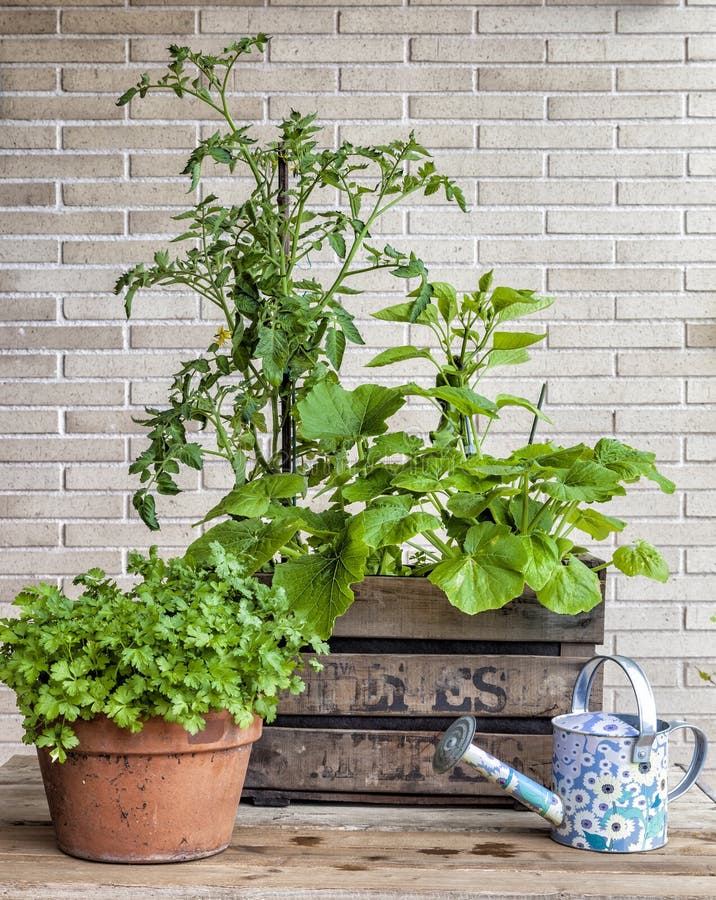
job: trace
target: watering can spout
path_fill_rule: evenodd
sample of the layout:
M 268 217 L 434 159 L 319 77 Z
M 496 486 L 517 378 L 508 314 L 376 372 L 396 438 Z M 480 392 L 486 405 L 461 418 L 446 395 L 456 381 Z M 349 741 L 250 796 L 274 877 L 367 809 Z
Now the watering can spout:
M 515 769 L 471 743 L 477 726 L 475 720 L 472 716 L 463 716 L 455 721 L 443 734 L 434 754 L 433 767 L 439 773 L 445 773 L 461 762 L 465 763 L 476 770 L 487 779 L 502 788 L 507 794 L 557 827 L 564 821 L 564 810 L 562 801 L 559 796 Z

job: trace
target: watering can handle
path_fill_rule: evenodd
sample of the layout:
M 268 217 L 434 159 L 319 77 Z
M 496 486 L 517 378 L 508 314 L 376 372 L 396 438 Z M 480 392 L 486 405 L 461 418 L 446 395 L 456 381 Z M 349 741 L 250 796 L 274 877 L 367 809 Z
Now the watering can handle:
M 656 711 L 654 698 L 648 679 L 639 665 L 627 657 L 616 655 L 610 656 L 595 656 L 587 662 L 580 672 L 573 690 L 572 713 L 588 713 L 589 700 L 593 683 L 598 669 L 606 661 L 613 661 L 622 668 L 629 680 L 636 696 L 639 722 L 639 735 L 634 746 L 633 763 L 649 762 L 651 750 L 656 734 Z
M 669 734 L 676 730 L 683 729 L 689 729 L 693 732 L 695 740 L 694 753 L 690 765 L 683 778 L 674 789 L 668 793 L 668 802 L 672 801 L 683 795 L 696 781 L 704 766 L 706 761 L 708 742 L 706 735 L 701 729 L 687 722 L 678 720 L 669 722 Z

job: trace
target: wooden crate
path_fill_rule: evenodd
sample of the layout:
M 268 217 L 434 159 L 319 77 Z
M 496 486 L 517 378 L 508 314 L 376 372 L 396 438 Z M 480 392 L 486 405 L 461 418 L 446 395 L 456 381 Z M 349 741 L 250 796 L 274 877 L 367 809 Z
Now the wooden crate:
M 572 687 L 580 669 L 604 638 L 603 605 L 578 616 L 559 616 L 543 608 L 529 592 L 501 609 L 469 617 L 450 605 L 442 592 L 425 579 L 375 576 L 355 587 L 356 602 L 337 623 L 323 671 L 305 670 L 306 692 L 281 700 L 278 717 L 254 746 L 243 794 L 258 803 L 282 805 L 294 799 L 450 804 L 509 802 L 500 791 L 466 767 L 459 766 L 445 776 L 432 771 L 432 753 L 441 733 L 458 715 L 474 714 L 478 724 L 477 744 L 540 781 L 550 783 L 552 749 L 551 718 L 569 709 Z M 601 683 L 593 693 L 594 704 L 601 702 Z

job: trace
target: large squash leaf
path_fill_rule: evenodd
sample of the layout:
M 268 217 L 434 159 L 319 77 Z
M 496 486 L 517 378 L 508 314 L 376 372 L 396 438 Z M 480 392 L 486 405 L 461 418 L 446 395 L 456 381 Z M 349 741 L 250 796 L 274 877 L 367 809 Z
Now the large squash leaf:
M 574 615 L 591 609 L 600 603 L 602 599 L 598 575 L 575 556 L 570 556 L 567 564 L 555 567 L 551 577 L 542 588 L 536 591 L 537 598 L 542 605 L 559 614 Z
M 594 449 L 595 459 L 602 465 L 614 471 L 623 480 L 628 483 L 636 481 L 642 476 L 655 482 L 666 493 L 673 493 L 675 489 L 674 483 L 659 473 L 654 464 L 655 454 L 647 451 L 641 451 L 624 444 L 614 439 L 604 438 L 597 442 Z
M 392 432 L 376 437 L 366 455 L 366 463 L 368 467 L 373 466 L 382 459 L 396 455 L 415 455 L 422 448 L 423 443 L 420 437 L 402 432 Z
M 264 476 L 234 489 L 207 513 L 203 521 L 208 521 L 221 515 L 232 515 L 244 517 L 260 517 L 266 513 L 273 500 L 291 498 L 299 494 L 305 497 L 306 489 L 306 480 L 304 476 L 293 473 L 283 473 Z
M 613 532 L 621 532 L 626 526 L 626 522 L 611 516 L 607 516 L 594 509 L 577 509 L 569 518 L 575 527 L 599 541 L 604 540 Z
M 524 570 L 529 560 L 520 538 L 510 533 L 509 527 L 490 523 L 481 523 L 470 528 L 466 535 L 464 546 L 465 552 L 439 563 L 428 576 L 429 580 L 444 591 L 452 604 L 468 614 L 473 614 L 489 609 L 499 608 L 521 594 L 524 583 Z
M 355 528 L 369 547 L 377 548 L 389 545 L 399 545 L 413 537 L 420 532 L 434 530 L 441 527 L 441 521 L 434 516 L 419 510 L 411 513 L 414 498 L 408 494 L 383 498 L 359 514 L 355 520 Z
M 626 494 L 616 473 L 602 465 L 588 460 L 577 460 L 567 469 L 554 469 L 550 471 L 551 479 L 539 485 L 541 491 L 562 501 L 605 502 L 614 496 Z
M 294 610 L 303 617 L 311 630 L 323 638 L 328 638 L 333 630 L 335 619 L 346 611 L 355 599 L 351 586 L 363 579 L 369 548 L 360 538 L 355 536 L 352 529 L 348 529 L 339 541 L 330 548 L 321 552 L 289 560 L 276 567 L 273 584 L 284 588 Z
M 230 520 L 217 524 L 188 546 L 185 556 L 189 561 L 199 564 L 209 561 L 211 556 L 211 543 L 216 542 L 245 562 L 247 575 L 255 572 L 272 559 L 277 552 L 294 536 L 301 524 L 298 514 L 293 509 L 286 509 L 284 514 L 270 522 L 265 522 L 255 519 L 248 519 L 240 521 Z
M 535 531 L 529 534 L 520 536 L 528 557 L 528 561 L 525 571 L 525 581 L 535 591 L 542 589 L 553 575 L 557 567 L 561 568 L 561 563 L 558 545 L 550 535 L 541 531 Z

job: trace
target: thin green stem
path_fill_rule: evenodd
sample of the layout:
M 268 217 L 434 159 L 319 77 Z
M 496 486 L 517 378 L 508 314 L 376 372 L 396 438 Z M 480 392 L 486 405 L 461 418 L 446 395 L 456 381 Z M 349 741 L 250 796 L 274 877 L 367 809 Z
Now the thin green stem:
M 422 532 L 422 536 L 428 540 L 430 544 L 440 551 L 442 558 L 448 558 L 454 555 L 453 550 L 450 546 L 439 538 L 437 536 L 434 531 L 426 531 Z
M 557 537 L 565 537 L 574 527 L 570 522 L 570 518 L 574 511 L 579 506 L 579 501 L 575 500 L 567 504 L 553 530 L 554 535 Z
M 481 449 L 487 437 L 494 419 L 488 417 L 487 423 L 485 426 L 482 436 L 479 443 Z
M 522 477 L 521 492 L 522 506 L 521 529 L 522 533 L 527 533 L 528 527 L 529 505 L 529 477 L 526 472 Z
M 464 370 L 465 366 L 465 353 L 466 353 L 468 337 L 474 321 L 471 317 L 472 314 L 468 311 L 466 320 L 461 320 L 461 324 L 463 325 L 463 334 L 461 348 L 459 356 L 459 367 Z
M 344 277 L 350 277 L 386 268 L 393 268 L 395 265 L 395 261 L 382 263 L 368 266 L 360 269 L 356 269 L 346 272 Z
M 549 506 L 553 502 L 553 498 L 548 497 L 541 505 L 536 513 L 532 518 L 527 526 L 526 533 L 531 533 L 543 513 Z
M 446 361 L 450 363 L 450 357 L 451 345 L 449 333 L 446 326 L 443 326 L 439 321 L 426 323 L 430 329 L 437 338 L 441 349 L 446 357 Z
M 392 182 L 396 169 L 403 159 L 403 153 L 396 160 L 389 173 L 383 176 L 379 193 L 374 207 L 363 227 L 355 237 L 350 249 L 342 266 L 332 284 L 324 295 L 324 303 L 328 303 L 340 286 L 353 261 L 354 257 L 368 234 L 373 223 L 386 211 L 409 194 L 407 193 L 399 193 L 398 197 L 381 209 L 379 205 Z
M 235 321 L 227 305 L 223 292 L 219 287 L 214 276 L 210 258 L 208 253 L 206 237 L 205 221 L 203 218 L 201 223 L 202 229 L 202 235 L 201 239 L 202 245 L 202 251 L 204 256 L 206 268 L 219 305 L 223 312 L 230 330 L 232 334 L 235 326 Z
M 436 562 L 440 562 L 441 557 L 434 553 L 429 549 L 414 542 L 410 540 L 405 541 L 406 546 L 408 546 L 429 557 Z
M 474 453 L 478 458 L 482 458 L 481 444 L 477 427 L 476 422 L 472 417 L 468 417 L 468 427 L 471 428 Z

